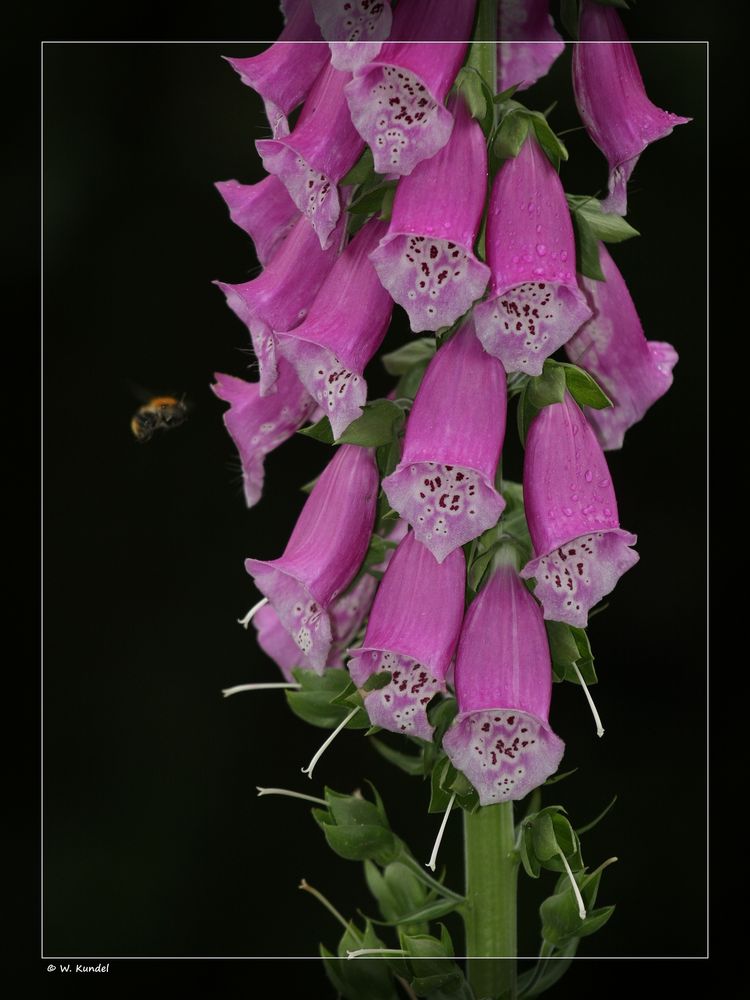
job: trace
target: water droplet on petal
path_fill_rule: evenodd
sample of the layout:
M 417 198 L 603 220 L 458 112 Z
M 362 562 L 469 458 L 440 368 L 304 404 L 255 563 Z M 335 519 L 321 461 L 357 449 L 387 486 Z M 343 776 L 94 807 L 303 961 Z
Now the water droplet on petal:
M 536 252 L 540 257 L 544 257 L 547 253 L 547 249 L 545 245 L 540 243 L 536 247 Z
M 585 475 L 585 479 L 588 483 L 592 482 L 593 476 L 591 470 L 586 470 Z

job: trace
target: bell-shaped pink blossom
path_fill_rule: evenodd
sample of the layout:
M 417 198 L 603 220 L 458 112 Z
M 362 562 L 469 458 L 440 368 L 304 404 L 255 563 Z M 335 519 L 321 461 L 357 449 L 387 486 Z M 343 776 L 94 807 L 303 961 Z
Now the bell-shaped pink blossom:
M 548 721 L 552 681 L 551 661 L 546 631 L 539 606 L 519 578 L 513 565 L 500 565 L 468 609 L 461 632 L 455 666 L 455 686 L 459 712 L 442 739 L 443 747 L 454 766 L 468 778 L 478 793 L 481 806 L 521 798 L 540 785 L 557 770 L 565 749 L 563 741 L 552 731 Z
M 408 175 L 419 162 L 432 156 L 446 144 L 453 127 L 453 118 L 443 103 L 464 60 L 472 28 L 475 0 L 464 0 L 457 4 L 452 0 L 409 0 L 397 5 L 390 41 L 384 44 L 377 58 L 356 72 L 346 91 L 353 122 L 372 150 L 376 172 L 384 174 Z
M 453 324 L 483 294 L 490 276 L 489 268 L 475 257 L 473 250 L 484 208 L 488 170 L 486 144 L 481 128 L 470 116 L 463 100 L 458 98 L 449 107 L 456 120 L 449 141 L 434 156 L 417 164 L 409 175 L 401 180 L 397 187 L 388 233 L 371 258 L 384 286 L 408 314 L 412 331 L 436 330 Z
M 400 544 L 379 586 L 370 615 L 362 648 L 352 650 L 349 668 L 354 683 L 361 688 L 372 674 L 390 672 L 390 682 L 364 694 L 364 704 L 372 723 L 388 730 L 430 740 L 433 732 L 426 713 L 427 705 L 437 693 L 446 690 L 446 673 L 454 653 L 463 617 L 465 584 L 465 561 L 462 549 L 454 551 L 440 564 L 411 531 Z
M 604 389 L 614 405 L 604 409 L 587 409 L 586 414 L 604 451 L 622 448 L 625 432 L 642 418 L 653 403 L 667 392 L 673 381 L 672 370 L 679 357 L 671 344 L 646 340 L 639 317 L 625 282 L 604 244 L 599 244 L 599 259 L 606 281 L 597 281 L 582 277 L 582 284 L 593 312 L 592 317 L 564 347 L 571 361 L 592 374 Z
M 276 177 L 268 176 L 258 183 L 250 185 L 243 184 L 233 179 L 215 184 L 230 211 L 230 219 L 252 238 L 259 263 L 264 267 L 268 265 L 283 239 L 288 235 L 298 218 L 299 214 L 285 187 Z
M 602 204 L 603 211 L 625 215 L 627 210 L 627 184 L 639 157 L 650 143 L 669 135 L 675 126 L 692 120 L 657 108 L 647 97 L 638 65 L 618 12 L 611 6 L 605 6 L 592 0 L 581 0 L 579 35 L 581 43 L 574 46 L 573 61 L 573 85 L 578 111 L 590 137 L 606 157 L 609 165 L 609 196 Z
M 518 155 L 506 161 L 496 176 L 491 193 L 486 235 L 487 258 L 492 274 L 489 298 L 474 309 L 477 334 L 485 349 L 501 360 L 507 372 L 521 372 L 533 376 L 541 374 L 544 360 L 569 339 L 591 313 L 577 282 L 575 270 L 575 244 L 572 223 L 564 191 L 557 173 L 531 129 Z
M 593 431 L 576 402 L 567 392 L 562 402 L 544 407 L 531 423 L 525 445 L 523 492 L 526 516 L 535 556 L 522 570 L 521 577 L 536 579 L 535 595 L 543 606 L 545 618 L 584 628 L 587 623 L 589 610 L 614 588 L 620 576 L 638 561 L 639 555 L 631 548 L 638 538 L 619 527 L 616 499 L 606 459 Z
M 277 377 L 276 331 L 292 329 L 304 319 L 315 297 L 336 261 L 344 231 L 343 220 L 339 225 L 328 249 L 322 250 L 316 236 L 304 218 L 299 218 L 274 255 L 269 265 L 258 277 L 239 285 L 215 282 L 224 293 L 230 308 L 248 327 L 260 370 L 260 393 L 265 395 L 272 391 Z
M 386 231 L 386 224 L 373 218 L 360 230 L 338 259 L 319 292 L 305 320 L 291 332 L 278 334 L 279 349 L 293 365 L 307 390 L 329 418 L 335 439 L 339 438 L 350 423 L 361 416 L 367 397 L 367 385 L 363 373 L 366 365 L 378 349 L 386 333 L 393 307 L 392 299 L 382 286 L 368 257 Z
M 282 624 L 275 610 L 269 603 L 257 610 L 252 621 L 257 633 L 257 641 L 261 648 L 279 667 L 286 681 L 293 682 L 294 678 L 292 672 L 294 668 L 302 665 L 303 654 L 289 633 Z
M 503 91 L 515 85 L 521 90 L 526 90 L 547 73 L 554 62 L 564 50 L 565 43 L 556 29 L 549 11 L 550 0 L 498 0 L 498 37 L 501 43 L 498 49 L 498 91 Z
M 344 87 L 351 77 L 327 65 L 320 74 L 293 130 L 288 136 L 267 140 L 257 140 L 255 144 L 265 169 L 283 182 L 296 206 L 312 226 L 324 249 L 329 246 L 342 209 L 337 184 L 360 156 L 364 145 L 352 122 L 344 95 Z
M 379 54 L 383 41 L 389 37 L 392 23 L 392 12 L 390 0 L 311 0 L 313 10 L 322 35 L 329 43 L 331 51 L 331 62 L 336 69 L 344 71 L 355 71 L 373 59 Z
M 363 572 L 331 605 L 328 612 L 331 626 L 332 641 L 325 668 L 344 668 L 344 655 L 370 610 L 378 584 L 376 579 L 370 572 Z M 310 668 L 309 660 L 282 624 L 275 610 L 269 603 L 253 614 L 252 622 L 257 631 L 258 643 L 267 655 L 277 663 L 287 681 L 293 681 L 292 669 L 296 667 Z M 396 544 L 405 536 L 408 526 L 399 518 L 387 539 Z M 384 573 L 395 550 L 389 547 L 382 562 L 372 568 Z
M 247 58 L 226 58 L 245 84 L 258 92 L 263 100 L 268 120 L 274 137 L 282 137 L 289 133 L 288 116 L 307 96 L 320 72 L 330 59 L 326 45 L 320 44 L 321 36 L 308 0 L 302 0 L 289 9 L 286 23 L 277 41 L 261 54 Z
M 215 373 L 216 383 L 212 386 L 215 396 L 231 404 L 224 415 L 224 423 L 238 451 L 241 460 L 244 492 L 248 508 L 259 502 L 263 489 L 265 456 L 292 436 L 310 416 L 315 404 L 289 364 L 280 360 L 276 392 L 261 397 L 259 383 L 250 383 L 234 376 Z
M 436 354 L 428 366 L 407 421 L 401 461 L 394 473 L 383 480 L 383 488 L 392 507 L 412 525 L 417 539 L 429 548 L 440 563 L 453 551 L 496 523 L 506 503 L 495 488 L 494 482 L 505 431 L 507 398 L 505 373 L 501 364 L 483 350 L 476 338 L 470 319 Z
M 258 588 L 273 606 L 280 620 L 306 657 L 310 667 L 320 673 L 324 670 L 333 638 L 328 611 L 332 603 L 350 583 L 360 566 L 368 547 L 374 521 L 378 490 L 378 472 L 371 450 L 352 445 L 343 445 L 338 449 L 313 488 L 300 514 L 282 556 L 272 561 L 246 559 L 245 566 Z

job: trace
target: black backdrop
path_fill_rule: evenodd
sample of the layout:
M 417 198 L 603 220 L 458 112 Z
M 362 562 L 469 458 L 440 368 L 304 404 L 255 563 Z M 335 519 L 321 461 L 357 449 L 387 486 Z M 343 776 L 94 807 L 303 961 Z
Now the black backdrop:
M 340 928 L 317 903 L 296 889 L 301 876 L 324 891 L 345 915 L 374 910 L 357 865 L 332 857 L 302 802 L 254 797 L 255 785 L 352 790 L 369 777 L 384 795 L 393 827 L 426 859 L 439 819 L 426 813 L 429 790 L 384 764 L 357 733 L 343 733 L 308 783 L 299 772 L 324 735 L 291 716 L 277 692 L 221 698 L 222 686 L 277 677 L 276 669 L 234 621 L 255 599 L 242 559 L 279 555 L 304 498 L 298 487 L 316 475 L 327 455 L 326 447 L 299 437 L 268 457 L 266 496 L 251 512 L 243 506 L 237 463 L 209 385 L 213 370 L 243 374 L 250 362 L 247 336 L 210 280 L 244 281 L 258 271 L 249 241 L 230 222 L 212 181 L 232 177 L 251 183 L 262 175 L 252 141 L 266 133 L 259 100 L 219 57 L 257 52 L 250 44 L 54 44 L 44 45 L 44 403 L 45 409 L 44 954 L 50 956 L 313 956 L 320 939 L 333 949 Z M 580 949 L 587 956 L 696 956 L 705 952 L 705 351 L 705 238 L 706 51 L 704 45 L 639 45 L 637 52 L 650 95 L 659 105 L 695 119 L 644 153 L 631 186 L 629 219 L 644 235 L 614 249 L 650 339 L 671 341 L 680 353 L 673 389 L 627 437 L 625 451 L 609 455 L 623 526 L 638 533 L 641 562 L 619 584 L 610 606 L 589 628 L 601 682 L 594 691 L 608 734 L 598 742 L 582 694 L 570 686 L 555 686 L 552 721 L 567 743 L 565 766 L 580 769 L 544 800 L 563 801 L 576 825 L 593 817 L 616 792 L 617 807 L 583 842 L 586 863 L 621 858 L 605 875 L 599 902 L 618 904 L 612 921 Z M 194 405 L 188 424 L 142 448 L 134 443 L 127 424 L 136 404 L 128 382 L 187 395 Z M 606 164 L 581 130 L 566 137 L 571 157 L 561 173 L 567 190 L 590 194 L 605 184 Z M 527 98 L 538 109 L 560 100 L 551 120 L 558 131 L 576 126 L 567 52 Z M 537 906 L 554 882 L 550 876 L 535 884 L 521 875 L 520 946 L 525 955 L 536 949 Z M 668 16 L 645 6 L 627 19 L 634 38 L 675 38 Z M 273 38 L 281 22 L 270 8 L 263 23 L 231 21 L 213 37 Z M 453 818 L 440 856 L 456 886 L 461 878 L 460 821 Z M 510 419 L 505 454 L 506 476 L 520 479 L 520 451 Z M 581 962 L 558 989 L 560 997 L 587 982 L 592 966 Z M 195 37 L 177 17 L 143 37 Z M 312 988 L 328 996 L 320 969 L 303 963 Z M 402 315 L 386 343 L 394 347 L 408 338 Z M 390 385 L 374 364 L 370 378 L 373 394 Z M 678 37 L 701 37 L 700 25 L 683 24 Z M 232 973 L 240 983 L 254 974 L 243 965 Z M 87 37 L 57 29 L 46 37 Z

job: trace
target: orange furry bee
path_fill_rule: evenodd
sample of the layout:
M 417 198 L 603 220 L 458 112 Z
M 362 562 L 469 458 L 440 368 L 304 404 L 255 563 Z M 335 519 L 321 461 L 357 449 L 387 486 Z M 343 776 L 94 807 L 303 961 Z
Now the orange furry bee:
M 143 443 L 149 441 L 157 430 L 168 430 L 181 425 L 188 416 L 188 408 L 184 400 L 166 396 L 155 396 L 138 408 L 131 421 L 131 429 L 137 441 Z

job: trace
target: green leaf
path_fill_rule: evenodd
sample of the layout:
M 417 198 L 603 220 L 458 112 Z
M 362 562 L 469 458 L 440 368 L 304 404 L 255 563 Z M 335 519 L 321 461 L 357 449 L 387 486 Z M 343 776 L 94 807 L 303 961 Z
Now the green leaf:
M 348 211 L 354 215 L 364 215 L 366 216 L 381 213 L 385 198 L 391 191 L 395 190 L 396 182 L 392 181 L 387 181 L 368 191 L 358 196 L 349 206 Z
M 312 490 L 320 477 L 316 476 L 315 478 L 307 483 L 300 487 L 301 491 L 307 494 L 311 493 Z
M 494 155 L 499 159 L 515 158 L 520 151 L 528 133 L 529 119 L 522 111 L 516 110 L 507 113 L 496 131 L 492 147 Z
M 599 242 L 584 219 L 578 213 L 574 212 L 572 214 L 576 232 L 576 266 L 579 273 L 593 280 L 606 281 L 601 267 L 599 256 Z
M 552 662 L 554 679 L 559 682 L 564 681 L 581 684 L 574 669 L 575 663 L 587 685 L 598 683 L 594 665 L 594 661 L 586 630 L 561 622 L 545 621 Z
M 393 857 L 395 850 L 393 833 L 379 826 L 369 825 L 339 827 L 326 823 L 320 823 L 328 844 L 335 853 L 346 860 L 362 861 L 369 858 L 377 860 Z
M 420 386 L 429 363 L 427 360 L 414 367 L 400 378 L 395 390 L 399 396 L 414 400 Z
M 424 767 L 423 752 L 415 755 L 396 750 L 384 743 L 380 740 L 372 738 L 370 742 L 375 748 L 379 754 L 392 764 L 408 774 L 415 776 L 424 775 Z
M 555 167 L 559 169 L 560 161 L 568 161 L 568 153 L 564 144 L 551 127 L 544 116 L 538 112 L 529 112 L 536 136 L 538 141 L 549 157 Z
M 578 0 L 561 0 L 560 11 L 560 15 L 563 26 L 573 39 L 578 39 L 578 19 L 579 15 Z
M 545 361 L 542 374 L 535 377 L 530 377 L 526 389 L 526 393 L 529 403 L 534 407 L 539 410 L 546 406 L 563 401 L 566 388 L 566 379 L 565 372 L 556 364 Z
M 297 668 L 293 672 L 296 681 L 302 685 L 300 690 L 286 690 L 285 694 L 290 707 L 297 716 L 312 725 L 322 728 L 332 729 L 339 725 L 350 712 L 351 707 L 335 704 L 334 700 L 348 688 L 351 682 L 347 671 L 340 668 L 329 668 L 320 677 L 312 670 Z M 346 729 L 368 729 L 369 723 L 366 713 L 362 710 L 347 723 Z
M 519 437 L 524 446 L 530 424 L 537 415 L 539 411 L 529 399 L 528 384 L 521 392 L 518 398 L 517 409 L 517 422 Z
M 382 221 L 390 221 L 395 197 L 396 189 L 395 185 L 390 187 L 386 187 L 383 197 L 378 218 Z
M 378 958 L 369 959 L 365 958 L 350 960 L 346 958 L 347 951 L 362 947 L 381 948 L 386 946 L 377 936 L 369 920 L 363 934 L 350 931 L 345 932 L 338 945 L 338 960 L 321 946 L 326 972 L 337 991 L 348 1000 L 399 1000 L 399 996 L 393 976 L 388 964 Z
M 629 224 L 625 218 L 615 213 L 604 212 L 600 201 L 594 197 L 567 195 L 568 205 L 573 212 L 584 220 L 596 238 L 609 243 L 618 243 L 640 235 L 639 231 Z
M 369 179 L 371 175 L 375 173 L 374 168 L 374 160 L 372 152 L 369 146 L 367 146 L 361 157 L 344 177 L 340 181 L 340 186 L 357 186 L 363 183 Z
M 614 906 L 593 910 L 603 870 L 616 859 L 608 859 L 593 872 L 589 874 L 580 871 L 573 874 L 580 889 L 587 913 L 586 918 L 582 921 L 578 913 L 578 906 L 567 874 L 561 875 L 558 881 L 555 893 L 544 901 L 539 908 L 542 921 L 542 932 L 544 940 L 555 947 L 561 948 L 576 938 L 580 938 L 594 933 L 606 923 L 614 910 Z
M 511 99 L 518 89 L 521 84 L 515 84 L 497 94 L 493 98 L 493 102 L 496 104 L 501 104 Z
M 435 342 L 433 337 L 423 337 L 411 341 L 396 350 L 383 355 L 380 360 L 388 373 L 395 376 L 404 374 L 420 363 L 431 360 L 435 353 Z

